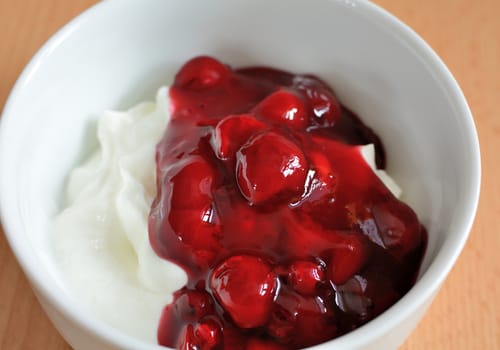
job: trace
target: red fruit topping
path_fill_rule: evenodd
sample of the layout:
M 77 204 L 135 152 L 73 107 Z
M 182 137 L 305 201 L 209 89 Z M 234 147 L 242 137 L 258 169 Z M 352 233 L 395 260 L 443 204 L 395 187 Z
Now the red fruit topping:
M 304 154 L 300 148 L 290 140 L 272 131 L 259 134 L 252 138 L 237 152 L 236 179 L 242 195 L 252 204 L 259 204 L 274 199 L 288 201 L 303 194 L 308 167 L 307 161 Z
M 206 89 L 218 84 L 229 78 L 231 73 L 230 69 L 219 61 L 213 58 L 205 56 L 201 56 L 193 59 L 184 64 L 175 77 L 174 86 L 178 87 L 196 89 Z
M 264 325 L 268 321 L 278 284 L 277 279 L 270 266 L 260 258 L 249 255 L 241 255 L 231 257 L 225 261 L 214 270 L 210 278 L 210 286 L 216 298 L 224 309 L 228 312 L 234 322 L 241 328 L 252 328 Z
M 160 345 L 192 350 L 273 350 L 296 349 L 314 345 L 349 332 L 374 318 L 400 299 L 413 285 L 425 250 L 426 233 L 412 210 L 393 196 L 366 163 L 359 151 L 359 145 L 375 144 L 377 165 L 385 165 L 383 147 L 378 136 L 355 115 L 340 105 L 333 91 L 326 83 L 311 75 L 297 75 L 269 68 L 258 67 L 233 70 L 211 57 L 197 57 L 183 66 L 169 92 L 172 110 L 170 122 L 156 152 L 157 192 L 149 218 L 149 236 L 152 247 L 158 255 L 183 267 L 188 275 L 187 286 L 174 294 L 174 301 L 164 308 L 158 331 Z
M 184 335 L 183 337 L 177 345 L 176 348 L 180 350 L 198 350 L 198 346 L 197 341 L 194 335 L 194 328 L 192 324 L 188 324 L 185 328 L 184 331 Z
M 296 261 L 289 266 L 289 270 L 288 281 L 289 285 L 295 290 L 301 294 L 306 296 L 311 295 L 315 295 L 317 292 L 317 283 L 324 281 L 324 268 L 316 262 L 306 261 Z
M 220 237 L 220 225 L 217 220 L 213 207 L 208 207 L 201 210 L 170 210 L 169 221 L 171 226 L 180 241 L 185 245 L 189 246 L 189 253 L 192 254 L 192 261 L 195 265 L 202 266 L 207 266 L 211 264 L 216 257 L 219 250 L 221 249 L 219 241 Z
M 204 208 L 208 206 L 212 201 L 212 192 L 214 187 L 215 171 L 211 165 L 203 158 L 199 156 L 190 156 L 185 158 L 180 162 L 171 170 L 172 176 L 170 182 L 172 190 L 171 191 L 172 195 L 170 200 L 171 208 L 177 210 L 181 209 Z
M 249 339 L 246 346 L 246 350 L 286 350 L 287 348 L 277 344 L 270 341 L 266 341 L 256 338 L 253 338 Z
M 214 321 L 209 319 L 210 320 L 203 321 L 197 324 L 194 328 L 194 335 L 198 342 L 200 350 L 212 350 L 216 349 L 221 348 L 222 342 L 222 334 L 220 326 Z
M 214 311 L 214 306 L 211 298 L 209 294 L 204 291 L 194 290 L 185 290 L 177 299 L 175 304 L 177 309 L 179 313 L 182 318 L 188 319 L 193 322 L 213 313 Z
M 186 334 L 177 347 L 182 350 L 222 350 L 222 336 L 220 327 L 212 320 L 207 321 L 204 321 L 195 325 L 189 324 L 186 327 L 184 333 Z
M 327 87 L 324 83 L 317 80 L 317 79 L 305 76 L 300 76 L 295 79 L 295 85 L 298 90 L 302 92 L 309 104 L 312 110 L 315 122 L 321 126 L 325 127 L 332 126 L 339 120 L 341 113 L 341 107 L 332 90 Z
M 400 258 L 417 248 L 422 239 L 422 231 L 421 226 L 415 213 L 405 204 L 401 202 L 385 201 L 374 206 L 372 209 L 373 216 L 378 227 L 378 232 L 385 248 L 392 252 L 395 256 Z
M 253 111 L 257 116 L 276 123 L 283 123 L 288 126 L 299 130 L 304 129 L 307 125 L 307 119 L 308 117 L 306 107 L 304 102 L 300 96 L 293 92 L 288 90 L 278 90 L 267 97 L 256 106 Z
M 219 241 L 220 225 L 213 201 L 213 192 L 215 172 L 211 165 L 203 158 L 199 156 L 190 156 L 185 158 L 169 171 L 171 175 L 168 188 L 164 189 L 166 197 L 170 188 L 170 197 L 168 218 L 169 222 L 168 228 L 173 230 L 173 235 L 184 245 L 190 247 L 186 255 L 191 257 L 191 263 L 200 266 L 205 266 L 211 263 L 220 248 Z M 173 243 L 165 242 L 166 246 Z
M 344 234 L 330 253 L 330 258 L 327 269 L 328 269 L 328 277 L 334 284 L 343 284 L 360 271 L 367 258 L 367 255 L 365 246 L 364 237 L 357 233 Z
M 215 311 L 212 298 L 207 292 L 198 290 L 191 290 L 184 288 L 174 294 L 174 301 L 164 309 L 161 323 L 159 329 L 158 338 L 160 345 L 170 345 L 177 344 L 182 337 L 179 333 L 183 323 L 186 322 L 195 323 L 209 315 L 212 315 Z M 189 332 L 186 336 L 190 337 Z
M 306 347 L 331 338 L 335 336 L 337 332 L 332 311 L 330 311 L 322 300 L 317 297 L 305 297 L 290 291 L 283 291 L 279 295 L 275 303 L 271 318 L 267 326 L 268 334 L 279 343 L 283 344 L 287 344 L 294 349 Z
M 251 114 L 245 114 L 243 115 L 233 115 L 226 117 L 219 122 L 212 133 L 211 142 L 212 146 L 217 157 L 222 160 L 233 158 L 240 147 L 254 134 L 267 128 L 266 124 L 258 120 Z

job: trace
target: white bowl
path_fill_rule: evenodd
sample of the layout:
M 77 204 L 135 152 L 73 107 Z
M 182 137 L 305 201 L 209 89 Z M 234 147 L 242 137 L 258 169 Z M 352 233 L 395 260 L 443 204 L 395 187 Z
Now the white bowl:
M 60 208 L 64 181 L 70 169 L 80 161 L 88 148 L 88 126 L 102 110 L 127 108 L 144 99 L 153 99 L 156 88 L 171 81 L 173 72 L 187 59 L 200 54 L 209 54 L 233 65 L 267 65 L 298 72 L 310 72 L 322 77 L 333 86 L 342 103 L 358 113 L 382 138 L 388 154 L 388 170 L 404 189 L 405 199 L 416 211 L 429 232 L 428 247 L 417 284 L 399 302 L 374 320 L 347 335 L 318 346 L 313 349 L 393 349 L 400 345 L 419 321 L 463 248 L 475 214 L 480 187 L 480 161 L 478 141 L 472 117 L 464 97 L 452 75 L 429 46 L 405 25 L 383 10 L 368 2 L 347 0 L 272 0 L 216 0 L 201 2 L 190 0 L 152 1 L 113 0 L 100 3 L 78 17 L 53 36 L 34 57 L 20 77 L 7 102 L 1 123 L 0 146 L 0 200 L 2 220 L 10 245 L 50 318 L 67 341 L 76 349 L 159 349 L 157 345 L 148 344 L 121 333 L 93 317 L 66 293 L 55 272 L 47 237 L 51 218 Z

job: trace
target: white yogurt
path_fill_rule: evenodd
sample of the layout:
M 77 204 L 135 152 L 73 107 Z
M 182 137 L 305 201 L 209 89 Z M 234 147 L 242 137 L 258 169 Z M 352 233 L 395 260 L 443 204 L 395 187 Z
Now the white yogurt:
M 155 343 L 157 338 L 157 329 L 162 310 L 172 299 L 172 293 L 185 285 L 187 277 L 184 271 L 176 265 L 158 257 L 154 252 L 149 242 L 147 224 L 150 207 L 155 195 L 155 147 L 161 138 L 169 118 L 168 89 L 164 87 L 157 92 L 156 103 L 144 102 L 125 112 L 105 112 L 99 119 L 97 131 L 100 147 L 87 162 L 72 172 L 68 180 L 66 208 L 54 219 L 53 240 L 56 262 L 59 267 L 70 294 L 85 305 L 95 316 L 127 334 Z M 382 170 L 375 169 L 373 145 L 359 147 L 364 158 L 390 190 L 399 198 L 401 191 L 394 181 Z
M 148 102 L 142 103 L 126 112 L 106 112 L 99 118 L 97 131 L 100 147 L 90 159 L 71 173 L 67 188 L 67 207 L 55 218 L 53 233 L 56 261 L 61 270 L 69 291 L 100 319 L 129 334 L 155 343 L 158 324 L 163 308 L 172 300 L 172 293 L 183 286 L 187 280 L 185 272 L 176 265 L 158 257 L 152 249 L 148 239 L 147 221 L 150 207 L 155 195 L 155 147 L 164 132 L 168 119 L 168 88 L 162 88 L 157 92 L 156 103 Z

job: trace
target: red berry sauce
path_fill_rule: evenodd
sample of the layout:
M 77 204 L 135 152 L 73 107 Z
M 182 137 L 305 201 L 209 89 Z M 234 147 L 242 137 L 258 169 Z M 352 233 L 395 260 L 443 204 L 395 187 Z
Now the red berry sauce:
M 344 334 L 371 320 L 400 299 L 414 283 L 426 245 L 426 232 L 411 209 L 392 195 L 362 158 L 359 145 L 375 143 L 378 167 L 385 167 L 384 152 L 379 138 L 352 113 L 339 104 L 332 89 L 319 79 L 310 75 L 297 75 L 269 68 L 247 68 L 234 70 L 211 57 L 198 57 L 187 62 L 177 74 L 170 90 L 172 116 L 163 138 L 157 147 L 157 193 L 149 218 L 150 243 L 158 255 L 183 267 L 189 276 L 187 285 L 175 293 L 173 302 L 165 307 L 158 331 L 159 344 L 182 349 L 295 349 L 317 344 Z

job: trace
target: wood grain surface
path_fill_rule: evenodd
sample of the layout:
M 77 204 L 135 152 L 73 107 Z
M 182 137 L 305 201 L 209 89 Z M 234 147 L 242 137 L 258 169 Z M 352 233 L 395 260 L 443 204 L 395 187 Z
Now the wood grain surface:
M 401 349 L 408 350 L 439 349 L 447 350 L 500 349 L 500 232 L 496 220 L 500 218 L 500 112 L 500 1 L 494 0 L 376 0 L 377 3 L 404 21 L 429 43 L 445 62 L 460 84 L 471 107 L 478 130 L 481 147 L 483 172 L 482 181 L 482 192 L 477 217 L 465 249 L 424 319 Z M 16 1 L 0 0 L 0 106 L 3 106 L 10 90 L 21 71 L 30 58 L 49 37 L 66 22 L 93 4 L 96 0 L 22 0 Z M 0 233 L 0 349 L 13 350 L 47 349 L 62 350 L 71 349 L 56 331 L 39 306 L 5 239 L 4 235 Z

